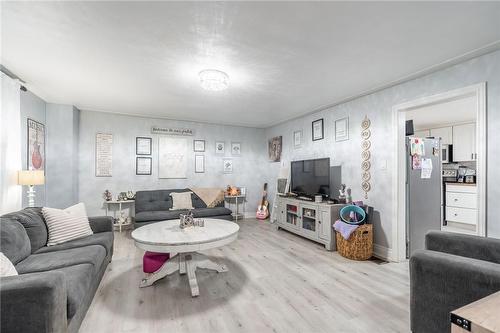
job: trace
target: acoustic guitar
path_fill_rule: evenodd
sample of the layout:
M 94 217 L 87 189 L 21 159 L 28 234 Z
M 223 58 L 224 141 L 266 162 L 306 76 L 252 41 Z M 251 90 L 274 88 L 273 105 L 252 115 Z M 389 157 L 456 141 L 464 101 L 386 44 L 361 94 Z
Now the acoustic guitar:
M 263 190 L 263 194 L 261 202 L 258 207 L 256 214 L 256 218 L 260 220 L 262 220 L 267 219 L 269 215 L 269 211 L 268 208 L 269 204 L 267 200 L 267 183 L 265 183 L 264 186 Z

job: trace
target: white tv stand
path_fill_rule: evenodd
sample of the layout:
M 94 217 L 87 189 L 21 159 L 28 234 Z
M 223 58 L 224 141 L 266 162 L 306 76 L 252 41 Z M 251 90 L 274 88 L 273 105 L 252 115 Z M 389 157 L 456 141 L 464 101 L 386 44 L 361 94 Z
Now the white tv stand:
M 317 203 L 313 201 L 307 201 L 301 200 L 291 197 L 286 197 L 276 196 L 277 203 L 275 206 L 278 212 L 274 215 L 278 231 L 281 228 L 296 234 L 325 245 L 325 248 L 331 252 L 335 247 L 335 234 L 333 231 L 333 222 L 339 218 L 339 213 L 344 204 L 339 204 Z

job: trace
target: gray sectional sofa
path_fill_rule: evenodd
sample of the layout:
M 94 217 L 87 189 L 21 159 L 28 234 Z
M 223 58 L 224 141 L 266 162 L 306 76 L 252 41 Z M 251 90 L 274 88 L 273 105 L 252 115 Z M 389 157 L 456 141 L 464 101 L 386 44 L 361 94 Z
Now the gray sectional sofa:
M 165 220 L 178 219 L 180 213 L 184 214 L 188 212 L 187 210 L 170 210 L 172 207 L 172 200 L 170 193 L 175 192 L 179 193 L 192 191 L 189 189 L 172 189 L 168 190 L 136 191 L 135 208 L 135 228 L 148 224 Z M 223 202 L 217 206 L 212 208 L 208 208 L 204 201 L 200 199 L 195 193 L 192 194 L 193 216 L 199 218 L 212 218 L 228 220 L 232 220 L 231 210 L 225 208 Z
M 450 312 L 465 305 L 487 296 L 500 290 L 500 240 L 488 238 L 436 231 L 431 231 L 426 236 L 426 249 L 415 251 L 410 258 L 410 308 L 411 330 L 415 333 L 433 333 L 450 332 Z
M 94 234 L 89 236 L 53 246 L 47 247 L 48 233 L 40 208 L 28 208 L 0 217 L 1 250 L 13 263 L 20 275 L 0 278 L 0 299 L 1 332 L 41 333 L 46 332 L 77 332 L 89 307 L 108 264 L 112 258 L 114 237 L 111 217 L 100 217 L 88 218 Z

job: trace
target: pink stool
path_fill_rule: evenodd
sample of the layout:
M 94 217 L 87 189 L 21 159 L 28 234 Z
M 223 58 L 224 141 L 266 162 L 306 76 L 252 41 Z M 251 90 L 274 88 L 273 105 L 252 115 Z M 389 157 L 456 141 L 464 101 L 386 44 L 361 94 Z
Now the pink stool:
M 160 269 L 163 264 L 170 258 L 170 254 L 168 253 L 162 253 L 152 252 L 146 251 L 143 257 L 143 272 L 146 273 L 153 273 Z

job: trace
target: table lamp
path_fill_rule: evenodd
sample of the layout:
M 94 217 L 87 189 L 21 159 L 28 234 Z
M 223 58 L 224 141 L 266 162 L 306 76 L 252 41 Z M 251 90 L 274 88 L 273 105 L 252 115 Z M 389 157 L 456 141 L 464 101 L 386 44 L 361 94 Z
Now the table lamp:
M 29 186 L 29 190 L 27 191 L 28 201 L 28 207 L 35 207 L 35 194 L 34 185 L 44 185 L 44 170 L 22 170 L 18 172 L 18 185 L 25 185 Z

